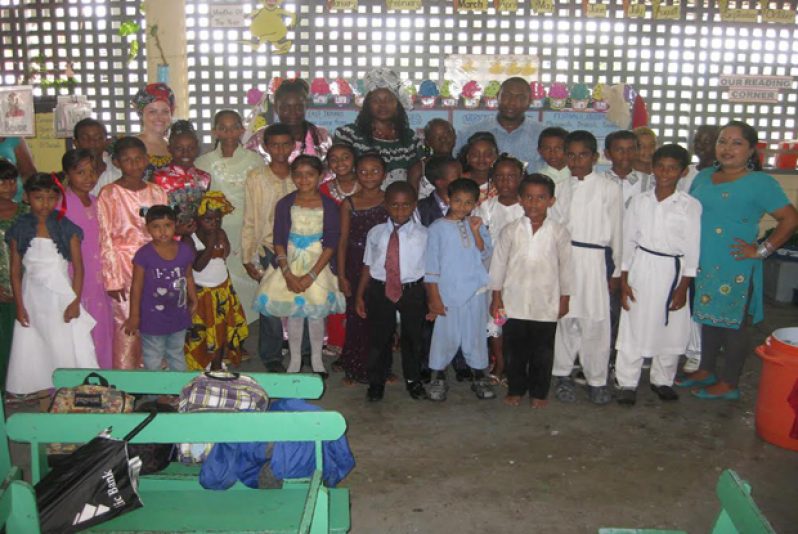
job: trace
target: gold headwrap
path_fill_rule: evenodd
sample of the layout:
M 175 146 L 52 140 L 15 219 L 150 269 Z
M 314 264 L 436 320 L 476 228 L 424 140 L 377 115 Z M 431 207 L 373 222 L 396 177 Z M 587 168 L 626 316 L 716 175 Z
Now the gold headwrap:
M 219 210 L 223 216 L 229 214 L 236 208 L 228 201 L 223 193 L 219 191 L 207 191 L 203 196 L 198 206 L 197 213 L 200 216 L 204 215 L 208 210 Z

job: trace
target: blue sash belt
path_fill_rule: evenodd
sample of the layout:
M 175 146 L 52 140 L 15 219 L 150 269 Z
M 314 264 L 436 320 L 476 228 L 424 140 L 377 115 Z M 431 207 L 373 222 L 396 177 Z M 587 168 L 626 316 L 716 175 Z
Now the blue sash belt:
M 642 246 L 638 245 L 639 249 L 650 254 L 662 257 L 669 257 L 674 259 L 675 273 L 666 303 L 666 317 L 665 324 L 667 327 L 669 318 L 670 306 L 673 299 L 673 295 L 679 279 L 681 264 L 681 259 L 684 255 L 676 255 L 668 254 L 648 249 Z
M 604 250 L 605 256 L 605 262 L 607 274 L 607 279 L 611 278 L 615 268 L 614 262 L 612 256 L 612 248 L 608 246 L 604 246 L 595 244 L 576 241 L 571 241 L 572 246 L 583 248 L 595 249 L 599 249 Z

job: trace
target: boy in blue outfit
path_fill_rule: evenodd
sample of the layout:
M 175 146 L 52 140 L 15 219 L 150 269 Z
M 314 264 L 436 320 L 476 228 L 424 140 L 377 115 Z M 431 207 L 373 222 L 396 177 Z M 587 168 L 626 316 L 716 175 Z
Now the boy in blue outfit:
M 430 320 L 435 319 L 428 365 L 435 374 L 427 389 L 430 400 L 445 401 L 447 389 L 445 368 L 461 348 L 467 363 L 474 370 L 472 388 L 479 399 L 492 399 L 496 396 L 485 374 L 488 364 L 486 329 L 488 317 L 488 274 L 483 262 L 491 256 L 492 246 L 490 237 L 480 218 L 469 215 L 476 206 L 479 198 L 479 186 L 470 179 L 457 179 L 448 186 L 449 209 L 445 217 L 437 220 L 429 228 L 426 256 L 426 270 L 425 281 Z
M 423 282 L 425 270 L 424 256 L 427 244 L 427 229 L 412 219 L 416 206 L 417 193 L 408 182 L 399 181 L 391 183 L 386 189 L 384 202 L 390 219 L 372 228 L 367 235 L 362 272 L 356 294 L 356 311 L 362 319 L 368 317 L 370 330 L 367 369 L 369 384 L 367 395 L 368 401 L 378 401 L 383 399 L 387 372 L 390 367 L 393 336 L 396 329 L 396 313 L 400 315 L 402 365 L 407 391 L 413 399 L 425 399 L 427 395 L 420 378 L 423 349 L 422 330 L 426 313 L 426 301 Z

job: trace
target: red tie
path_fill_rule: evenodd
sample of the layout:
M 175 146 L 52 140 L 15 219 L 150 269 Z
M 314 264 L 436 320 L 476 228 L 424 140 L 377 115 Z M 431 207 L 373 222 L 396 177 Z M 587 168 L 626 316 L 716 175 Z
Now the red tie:
M 386 272 L 385 294 L 388 299 L 395 303 L 402 297 L 402 289 L 400 271 L 400 251 L 398 231 L 399 227 L 395 226 L 393 231 L 390 236 L 386 254 L 385 266 Z

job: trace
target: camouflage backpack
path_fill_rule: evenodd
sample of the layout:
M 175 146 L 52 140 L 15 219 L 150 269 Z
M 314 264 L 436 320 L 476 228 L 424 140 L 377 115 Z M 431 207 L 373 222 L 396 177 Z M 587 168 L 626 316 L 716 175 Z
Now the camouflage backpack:
M 114 386 L 110 386 L 107 380 L 99 374 L 92 372 L 87 376 L 82 385 L 57 389 L 48 410 L 49 413 L 133 413 L 135 398 L 127 393 L 117 390 Z M 54 455 L 69 454 L 78 448 L 78 444 L 70 444 L 52 443 L 48 448 L 48 454 Z

